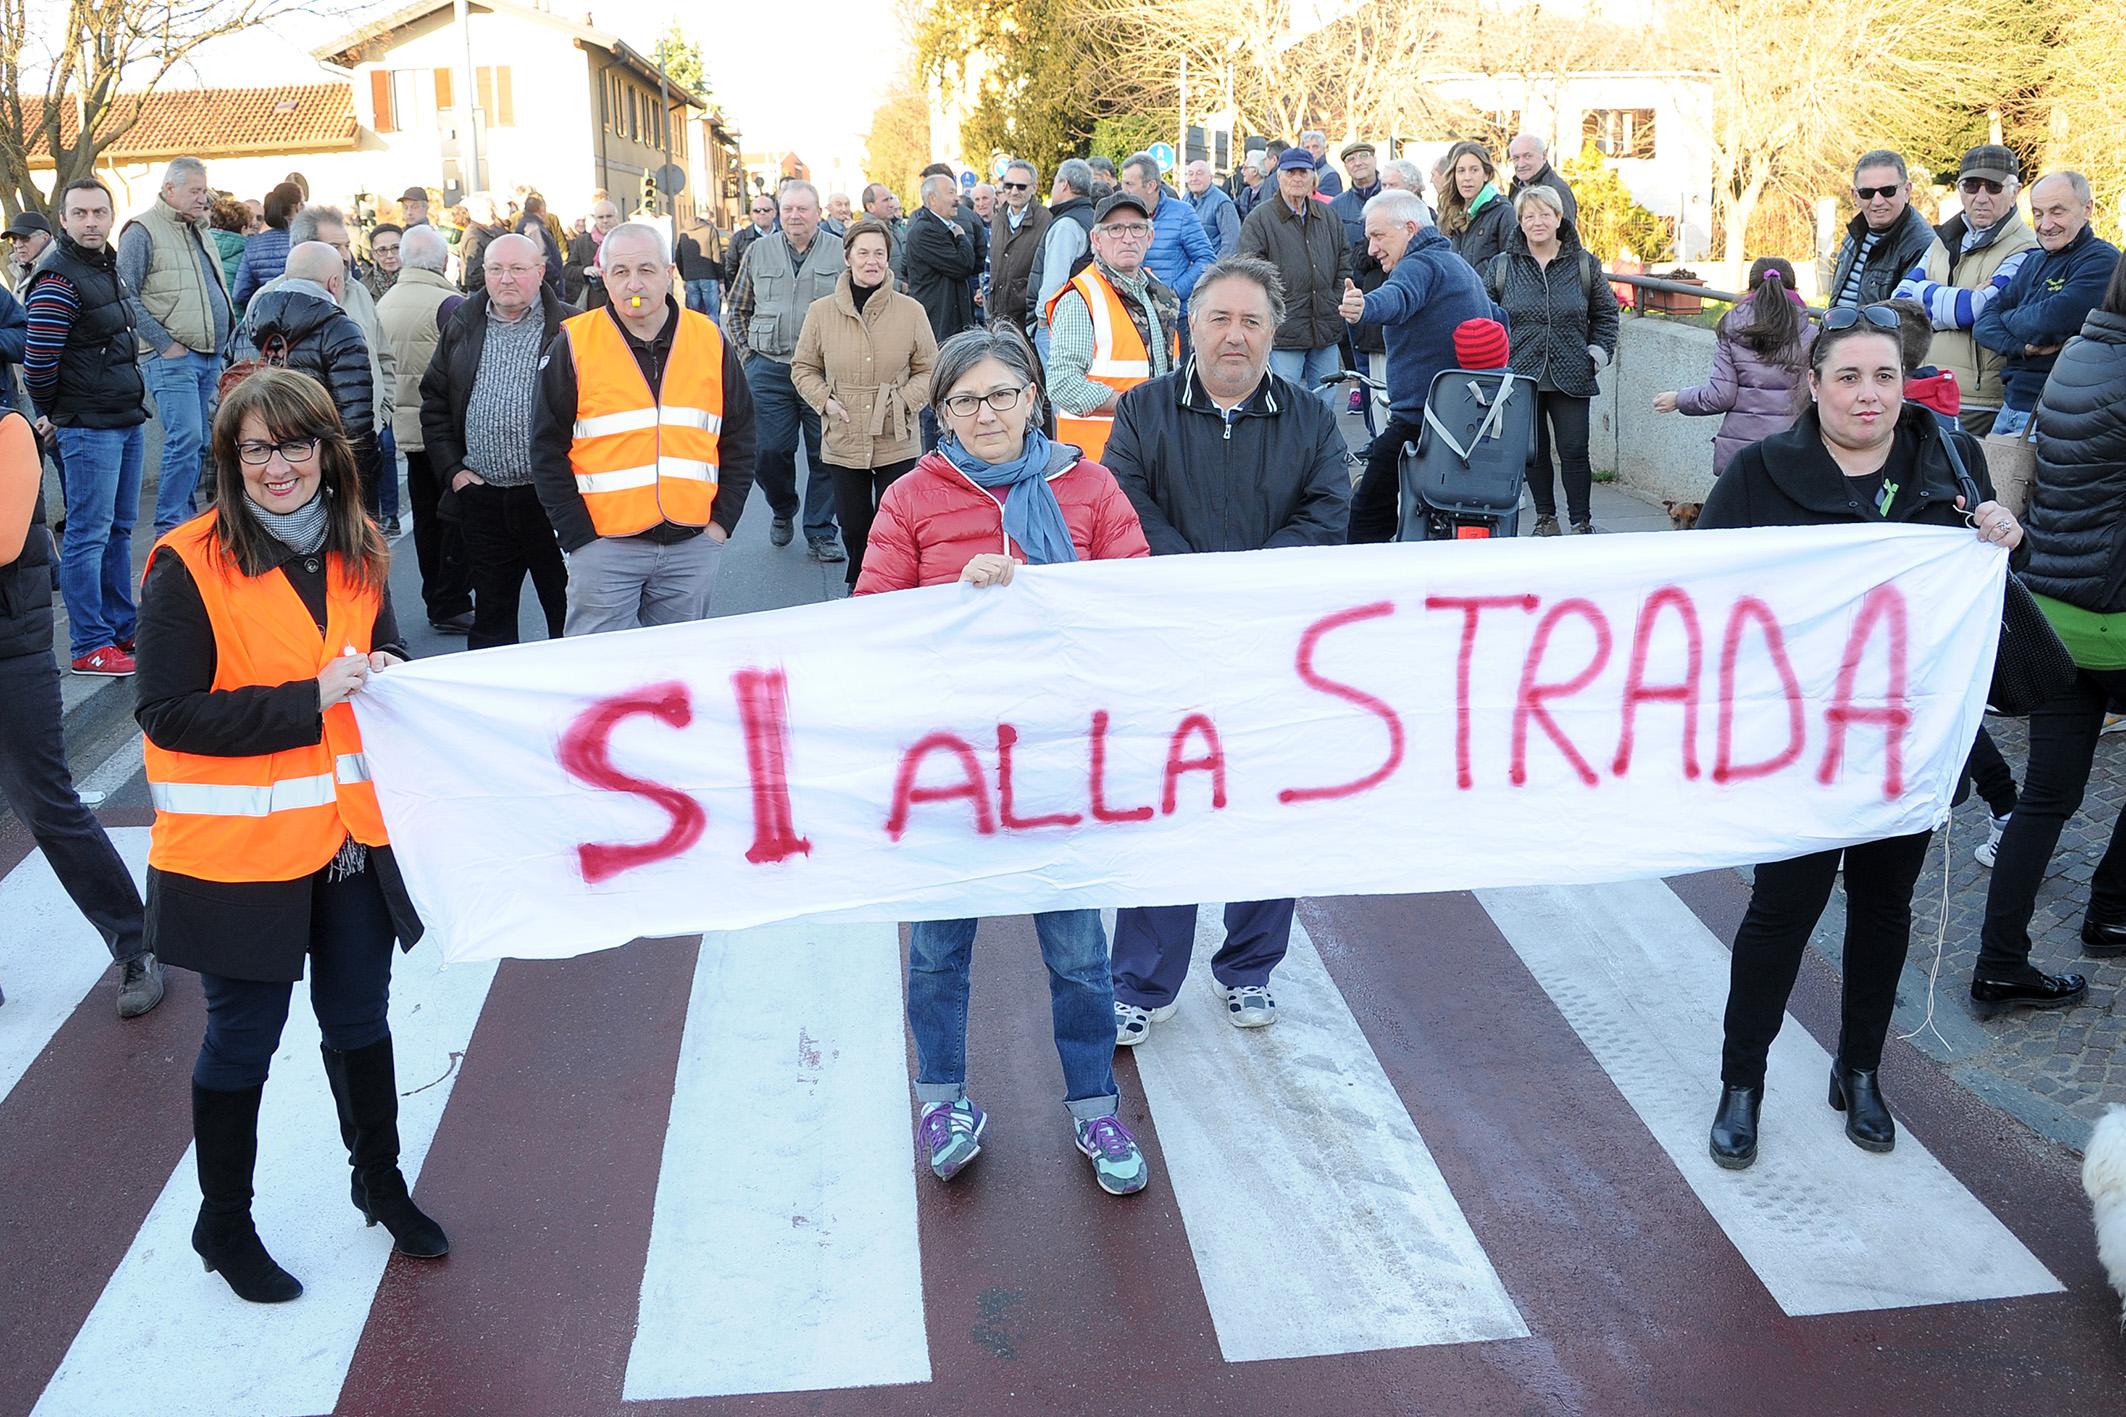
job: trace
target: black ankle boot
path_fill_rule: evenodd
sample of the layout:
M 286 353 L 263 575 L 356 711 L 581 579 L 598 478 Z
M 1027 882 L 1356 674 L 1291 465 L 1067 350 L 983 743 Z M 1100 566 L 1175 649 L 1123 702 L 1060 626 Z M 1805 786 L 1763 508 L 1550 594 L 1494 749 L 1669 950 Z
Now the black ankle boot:
M 257 1144 L 257 1121 L 263 1087 L 231 1092 L 206 1089 L 195 1083 L 192 1089 L 196 1165 L 203 1199 L 190 1242 L 209 1273 L 219 1272 L 239 1298 L 255 1303 L 284 1303 L 302 1295 L 303 1286 L 272 1259 L 256 1233 L 250 1211 Z
M 1725 1086 L 1710 1134 L 1710 1152 L 1713 1160 L 1724 1169 L 1739 1170 L 1750 1166 L 1756 1157 L 1759 1114 L 1763 1093 L 1762 1087 Z
M 2085 918 L 2081 931 L 2084 956 L 2104 958 L 2126 955 L 2126 921 L 2101 919 L 2092 911 Z
M 325 1068 L 337 1106 L 343 1140 L 348 1147 L 351 1170 L 350 1197 L 369 1225 L 382 1224 L 392 1236 L 398 1253 L 417 1258 L 438 1258 L 449 1253 L 449 1242 L 443 1230 L 414 1204 L 399 1166 L 398 1100 L 391 1038 L 387 1037 L 374 1045 L 345 1052 L 321 1045 Z
M 1834 1058 L 1830 1074 L 1829 1106 L 1846 1114 L 1845 1133 L 1855 1145 L 1870 1152 L 1885 1153 L 1894 1149 L 1896 1134 L 1895 1123 L 1880 1092 L 1877 1069 L 1846 1069 L 1840 1060 Z

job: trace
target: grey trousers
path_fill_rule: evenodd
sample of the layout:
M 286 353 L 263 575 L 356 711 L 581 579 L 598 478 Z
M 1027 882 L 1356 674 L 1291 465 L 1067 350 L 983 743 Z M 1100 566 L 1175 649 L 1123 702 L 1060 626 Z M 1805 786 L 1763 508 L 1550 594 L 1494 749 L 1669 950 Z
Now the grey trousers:
M 565 635 L 574 637 L 652 625 L 689 622 L 706 618 L 722 544 L 704 533 L 665 545 L 640 537 L 600 538 L 569 554 Z

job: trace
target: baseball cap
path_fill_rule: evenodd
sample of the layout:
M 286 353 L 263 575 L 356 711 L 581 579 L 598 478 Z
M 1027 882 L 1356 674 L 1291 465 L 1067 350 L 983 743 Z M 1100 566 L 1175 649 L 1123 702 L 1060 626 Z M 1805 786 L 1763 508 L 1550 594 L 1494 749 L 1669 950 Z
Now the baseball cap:
M 1317 162 L 1312 153 L 1302 147 L 1289 147 L 1279 156 L 1276 166 L 1278 171 L 1303 168 L 1311 171 L 1317 167 Z
M 1111 214 L 1119 208 L 1129 208 L 1148 218 L 1151 214 L 1141 199 L 1127 192 L 1117 191 L 1102 202 L 1096 210 L 1096 222 L 1105 223 Z
M 1373 143 L 1363 140 L 1356 140 L 1348 143 L 1340 149 L 1338 155 L 1340 160 L 1348 161 L 1353 155 L 1358 153 L 1373 154 L 1376 150 Z
M 430 200 L 426 189 L 418 186 L 409 186 L 398 198 L 399 202 L 419 201 L 426 202 Z
M 1963 155 L 1958 177 L 1973 176 L 2002 180 L 2019 180 L 2020 172 L 2019 160 L 2008 147 L 1996 144 L 1983 144 L 1971 148 Z
M 52 233 L 52 228 L 48 219 L 39 214 L 26 212 L 16 217 L 7 227 L 3 234 L 9 237 L 26 236 L 34 232 L 41 232 L 48 235 Z

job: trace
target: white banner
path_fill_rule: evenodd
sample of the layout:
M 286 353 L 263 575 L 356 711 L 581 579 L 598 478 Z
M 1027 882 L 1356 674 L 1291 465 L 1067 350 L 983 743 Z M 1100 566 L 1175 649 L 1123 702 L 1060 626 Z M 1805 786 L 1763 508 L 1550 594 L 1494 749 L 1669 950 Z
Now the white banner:
M 627 942 L 827 914 L 853 919 L 949 918 L 1083 907 L 1601 882 L 1745 863 L 1932 827 L 1942 819 L 1981 717 L 1997 636 L 2005 557 L 1965 531 L 1858 526 L 1270 551 L 1032 568 L 1001 590 L 951 586 L 422 661 L 376 677 L 355 705 L 397 856 L 422 916 L 451 959 L 563 957 Z

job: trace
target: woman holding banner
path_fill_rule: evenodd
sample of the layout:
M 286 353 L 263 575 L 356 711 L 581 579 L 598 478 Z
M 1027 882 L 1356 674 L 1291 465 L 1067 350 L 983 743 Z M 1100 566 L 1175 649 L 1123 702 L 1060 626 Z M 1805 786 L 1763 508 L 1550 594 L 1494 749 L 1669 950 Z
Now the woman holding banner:
M 945 431 L 938 447 L 885 491 L 870 533 L 857 595 L 962 581 L 977 587 L 1009 586 L 1017 565 L 1148 556 L 1149 549 L 1132 506 L 1106 468 L 1043 436 L 1036 416 L 1043 398 L 1034 357 L 1022 335 L 1002 325 L 955 335 L 939 350 L 928 395 Z M 1053 1025 L 1076 1141 L 1102 1189 L 1115 1195 L 1141 1191 L 1149 1181 L 1148 1162 L 1117 1113 L 1119 1097 L 1113 1074 L 1113 1000 L 1107 942 L 1098 910 L 1041 911 L 1033 917 L 1048 972 Z M 978 1155 L 987 1116 L 966 1096 L 966 1035 L 972 948 L 978 920 L 917 921 L 911 927 L 907 1013 L 918 1054 L 918 1145 L 941 1181 L 954 1177 Z
M 387 1012 L 393 940 L 413 943 L 422 931 L 393 861 L 350 702 L 370 676 L 405 658 L 387 592 L 388 555 L 379 531 L 363 511 L 353 451 L 324 388 L 302 374 L 270 369 L 251 375 L 224 399 L 213 428 L 216 506 L 162 536 L 150 556 L 140 608 L 138 708 L 155 817 L 149 861 L 147 942 L 166 962 L 199 972 L 208 1013 L 205 1037 L 193 1070 L 192 1103 L 201 1206 L 191 1245 L 243 1300 L 292 1301 L 303 1289 L 265 1250 L 250 1216 L 261 1092 L 288 1013 L 293 984 L 309 969 L 311 1001 L 323 1035 L 323 1057 L 353 1169 L 351 1198 L 369 1223 L 386 1225 L 400 1254 L 436 1258 L 449 1250 L 443 1231 L 414 1205 L 398 1167 L 397 1094 Z
M 1812 404 L 1790 429 L 1742 449 L 1715 485 L 1698 524 L 1701 529 L 1901 522 L 1946 526 L 1974 525 L 1981 539 L 2017 551 L 2023 528 L 1992 496 L 1981 448 L 1967 433 L 1945 430 L 1926 408 L 1906 404 L 1897 314 L 1875 306 L 1830 310 L 1808 358 Z M 1726 1169 L 1743 1169 L 1754 1162 L 1768 1051 L 1780 1027 L 1806 945 L 1842 866 L 1847 898 L 1841 1036 L 1829 1077 L 1829 1105 L 1845 1113 L 1847 1137 L 1864 1150 L 1887 1153 L 1895 1144 L 1895 1124 L 1879 1089 L 1877 1071 L 1909 942 L 1912 898 L 1932 833 L 1920 832 L 1758 865 L 1751 901 L 1734 940 L 1721 1069 L 1723 1093 L 1709 1136 L 1712 1159 Z M 1987 499 L 1968 511 L 1960 493 L 1959 460 Z

